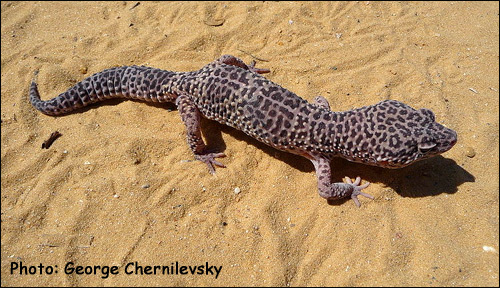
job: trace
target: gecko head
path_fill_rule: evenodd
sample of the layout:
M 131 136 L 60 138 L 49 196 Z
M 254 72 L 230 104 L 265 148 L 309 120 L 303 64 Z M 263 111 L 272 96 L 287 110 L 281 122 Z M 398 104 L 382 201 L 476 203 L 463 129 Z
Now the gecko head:
M 409 165 L 417 161 L 435 156 L 450 150 L 457 143 L 457 136 L 456 132 L 436 122 L 434 113 L 427 108 L 417 110 L 403 103 L 393 100 L 386 100 L 374 105 L 357 109 L 349 112 L 344 120 L 350 128 L 351 135 L 341 149 L 337 149 L 342 156 L 351 161 L 387 168 L 401 168 Z M 337 135 L 343 133 L 341 124 L 336 131 Z
M 386 127 L 385 140 L 380 142 L 381 148 L 381 154 L 377 156 L 375 165 L 388 168 L 399 168 L 407 166 L 417 161 L 433 157 L 443 153 L 451 149 L 457 143 L 457 134 L 454 130 L 450 129 L 435 121 L 435 114 L 430 110 L 425 108 L 416 110 L 398 101 L 399 109 L 395 109 L 393 117 L 387 117 L 385 120 Z M 388 109 L 387 114 L 392 110 Z M 405 112 L 401 112 L 403 108 Z M 388 122 L 386 120 L 393 120 Z
M 420 124 L 414 128 L 414 136 L 417 144 L 417 149 L 416 153 L 419 157 L 418 159 L 424 159 L 441 154 L 451 149 L 457 143 L 457 134 L 454 130 L 447 128 L 441 124 L 436 122 L 434 113 L 428 109 L 423 108 L 418 110 L 414 113 L 415 122 Z

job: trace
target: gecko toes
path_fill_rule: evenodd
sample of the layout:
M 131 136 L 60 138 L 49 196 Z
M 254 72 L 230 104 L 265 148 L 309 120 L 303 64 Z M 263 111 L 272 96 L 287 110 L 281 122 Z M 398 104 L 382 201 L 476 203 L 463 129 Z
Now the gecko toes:
M 255 73 L 260 74 L 270 73 L 270 70 L 265 68 L 256 68 L 255 66 L 256 62 L 253 60 L 250 65 L 248 65 L 249 70 Z
M 215 167 L 213 166 L 217 166 L 222 168 L 226 168 L 227 167 L 223 164 L 215 160 L 215 158 L 223 158 L 227 156 L 223 153 L 206 153 L 208 154 L 196 155 L 195 154 L 195 159 L 207 164 L 209 171 L 211 174 L 215 174 Z

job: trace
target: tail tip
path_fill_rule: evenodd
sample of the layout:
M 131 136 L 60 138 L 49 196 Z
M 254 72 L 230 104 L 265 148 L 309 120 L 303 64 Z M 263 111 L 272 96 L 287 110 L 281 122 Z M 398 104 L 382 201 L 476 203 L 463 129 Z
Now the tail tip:
M 35 70 L 33 73 L 32 83 L 35 83 L 36 84 L 39 72 L 39 70 Z

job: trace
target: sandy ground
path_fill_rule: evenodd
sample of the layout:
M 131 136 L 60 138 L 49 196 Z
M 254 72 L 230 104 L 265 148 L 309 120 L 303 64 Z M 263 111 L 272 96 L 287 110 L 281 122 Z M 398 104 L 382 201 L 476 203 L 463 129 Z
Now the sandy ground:
M 499 2 L 382 3 L 370 2 L 314 3 L 269 2 L 221 3 L 154 3 L 142 2 L 73 3 L 1 2 L 1 286 L 90 285 L 120 286 L 137 285 L 218 285 L 286 286 L 347 285 L 498 286 L 499 282 L 499 86 Z M 193 71 L 224 54 L 232 54 L 272 70 L 266 77 L 310 101 L 317 95 L 326 96 L 335 112 L 373 104 L 385 99 L 396 99 L 417 108 L 433 109 L 439 122 L 457 131 L 460 140 L 453 149 L 440 156 L 395 171 L 351 163 L 341 159 L 333 160 L 333 179 L 359 176 L 373 184 L 364 191 L 375 196 L 374 201 L 364 198 L 360 209 L 351 201 L 328 203 L 318 196 L 313 165 L 305 159 L 270 148 L 236 130 L 208 120 L 203 122 L 203 131 L 211 148 L 226 152 L 226 169 L 219 169 L 213 177 L 201 162 L 195 162 L 186 142 L 184 125 L 173 105 L 152 105 L 131 101 L 112 101 L 62 117 L 48 117 L 31 108 L 27 91 L 35 70 L 40 70 L 38 81 L 42 99 L 53 98 L 79 81 L 106 68 L 123 65 L 146 65 L 173 71 Z M 65 274 L 66 265 L 99 267 L 96 274 Z M 147 266 L 167 266 L 171 274 L 136 274 L 135 263 L 147 271 Z M 47 150 L 40 147 L 55 129 L 64 134 Z M 195 273 L 181 274 L 181 266 L 197 266 Z M 117 273 L 106 276 L 102 269 L 116 265 Z M 10 269 L 22 263 L 24 270 Z

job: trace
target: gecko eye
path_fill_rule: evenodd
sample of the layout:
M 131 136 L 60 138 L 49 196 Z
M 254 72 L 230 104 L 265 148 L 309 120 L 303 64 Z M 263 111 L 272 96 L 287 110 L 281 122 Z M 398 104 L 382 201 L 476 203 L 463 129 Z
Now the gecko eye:
M 437 145 L 435 142 L 428 141 L 430 142 L 426 142 L 420 143 L 418 145 L 418 149 L 420 153 L 425 154 L 428 152 Z

